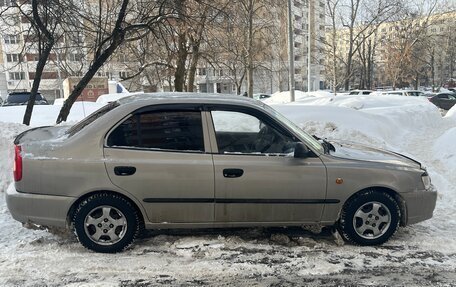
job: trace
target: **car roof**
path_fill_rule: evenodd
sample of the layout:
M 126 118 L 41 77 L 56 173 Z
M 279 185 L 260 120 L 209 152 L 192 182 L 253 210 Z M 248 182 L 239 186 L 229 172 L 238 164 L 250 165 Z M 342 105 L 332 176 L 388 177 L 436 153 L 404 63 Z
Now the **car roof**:
M 31 94 L 31 92 L 24 91 L 26 92 L 12 92 L 8 93 L 8 95 L 12 95 L 25 94 Z M 41 94 L 41 92 L 37 92 L 37 94 Z
M 147 104 L 154 105 L 152 104 L 167 103 L 191 103 L 214 104 L 233 104 L 264 107 L 264 103 L 260 101 L 246 97 L 237 95 L 221 94 L 195 93 L 181 92 L 161 92 L 157 93 L 149 93 L 137 94 L 119 99 L 118 102 L 121 104 L 132 104 L 140 102 L 142 105 Z

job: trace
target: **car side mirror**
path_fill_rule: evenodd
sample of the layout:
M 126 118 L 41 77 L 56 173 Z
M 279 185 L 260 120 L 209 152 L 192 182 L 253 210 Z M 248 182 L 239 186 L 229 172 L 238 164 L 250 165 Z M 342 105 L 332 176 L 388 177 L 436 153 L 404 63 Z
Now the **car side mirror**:
M 300 142 L 298 142 L 297 144 L 296 142 L 294 153 L 294 158 L 307 158 L 310 152 L 310 151 L 307 146 Z

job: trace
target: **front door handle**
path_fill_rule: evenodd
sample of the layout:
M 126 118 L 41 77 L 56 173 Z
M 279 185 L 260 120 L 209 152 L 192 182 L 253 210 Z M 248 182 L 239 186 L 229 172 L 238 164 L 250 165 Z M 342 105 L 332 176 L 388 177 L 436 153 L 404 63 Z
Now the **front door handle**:
M 114 171 L 115 175 L 120 176 L 127 176 L 135 174 L 136 170 L 136 168 L 132 166 L 116 166 L 114 169 Z
M 229 178 L 234 178 L 241 177 L 243 175 L 244 171 L 241 169 L 224 169 L 223 172 L 224 177 Z

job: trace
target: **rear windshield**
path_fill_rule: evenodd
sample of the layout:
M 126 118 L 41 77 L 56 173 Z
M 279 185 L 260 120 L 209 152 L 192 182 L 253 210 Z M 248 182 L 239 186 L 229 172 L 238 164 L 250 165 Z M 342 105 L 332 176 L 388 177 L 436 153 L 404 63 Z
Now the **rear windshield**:
M 110 111 L 119 106 L 120 104 L 116 101 L 117 102 L 112 102 L 104 106 L 91 114 L 90 115 L 71 127 L 67 132 L 68 135 L 71 136 L 75 134 L 91 123 L 105 114 Z
M 30 93 L 25 93 L 23 94 L 10 94 L 7 99 L 8 102 L 11 103 L 23 103 L 28 101 L 30 97 Z M 39 101 L 43 99 L 41 95 L 41 94 L 38 93 L 36 96 L 36 101 Z

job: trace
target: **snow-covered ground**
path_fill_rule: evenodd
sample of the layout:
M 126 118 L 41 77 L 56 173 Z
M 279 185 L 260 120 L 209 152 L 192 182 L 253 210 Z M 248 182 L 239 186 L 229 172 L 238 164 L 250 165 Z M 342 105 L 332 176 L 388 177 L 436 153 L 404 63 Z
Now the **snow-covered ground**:
M 427 166 L 432 179 L 440 193 L 433 219 L 401 229 L 387 244 L 375 247 L 360 247 L 344 244 L 328 230 L 317 236 L 299 229 L 236 229 L 185 231 L 156 231 L 138 242 L 129 250 L 120 254 L 97 254 L 84 249 L 71 234 L 26 229 L 10 217 L 1 193 L 11 181 L 12 150 L 11 142 L 15 135 L 28 127 L 13 122 L 20 122 L 22 115 L 20 109 L 13 112 L 0 107 L 0 155 L 0 286 L 86 286 L 213 285 L 227 285 L 280 286 L 285 285 L 336 286 L 455 286 L 456 272 L 456 107 L 449 111 L 444 118 L 429 101 L 397 96 L 379 97 L 315 95 L 302 94 L 296 103 L 290 104 L 270 104 L 310 133 L 333 139 L 346 139 L 395 150 L 415 157 Z M 58 110 L 44 106 L 35 115 L 31 125 L 48 125 L 54 123 Z M 81 109 L 72 112 L 72 121 L 80 119 L 83 114 Z

